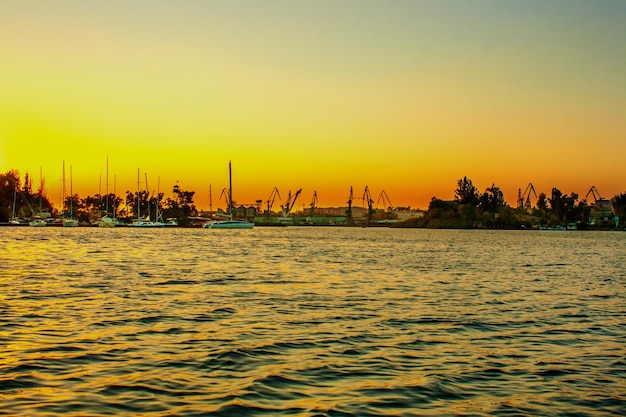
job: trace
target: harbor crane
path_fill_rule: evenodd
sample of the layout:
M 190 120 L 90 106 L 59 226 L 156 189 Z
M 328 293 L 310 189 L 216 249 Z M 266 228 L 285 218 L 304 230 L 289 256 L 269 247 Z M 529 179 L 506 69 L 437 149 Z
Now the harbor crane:
M 212 186 L 213 185 L 209 184 L 209 216 L 212 216 L 213 211 L 212 202 Z
M 229 189 L 225 187 L 226 188 L 223 188 L 219 198 L 220 200 L 224 199 L 227 204 L 227 208 L 230 213 L 230 211 L 232 206 L 233 206 Z
M 314 214 L 315 206 L 318 202 L 317 192 L 315 191 L 314 191 L 311 203 L 310 204 L 310 216 L 313 216 Z
M 382 190 L 380 194 L 377 203 L 379 205 L 382 199 L 383 206 L 387 208 L 385 209 L 388 211 L 393 211 L 393 206 L 385 190 Z
M 599 200 L 603 200 L 603 199 L 600 194 L 596 187 L 593 184 L 585 197 L 585 201 L 586 201 L 590 193 L 594 197 L 594 201 L 597 203 Z
M 592 186 L 586 195 L 584 200 L 586 203 L 589 193 L 593 195 L 595 201 L 591 206 L 591 210 L 589 216 L 590 224 L 605 223 L 614 221 L 616 227 L 618 222 L 619 218 L 616 219 L 614 208 L 610 200 L 602 198 L 596 187 Z
M 353 217 L 352 216 L 352 210 L 353 192 L 353 188 L 352 185 L 350 188 L 350 192 L 348 202 L 347 200 L 348 207 L 346 211 L 346 216 L 349 222 L 352 221 Z
M 532 183 L 529 183 L 522 195 L 521 189 L 522 188 L 518 189 L 518 198 L 517 202 L 518 204 L 518 208 L 523 208 L 529 211 L 533 208 L 530 199 L 531 191 L 533 195 L 534 193 L 535 198 L 538 198 L 536 192 Z
M 213 217 L 218 218 L 231 219 L 234 211 L 234 207 L 236 203 L 232 198 L 231 188 L 224 187 L 221 192 L 219 199 L 220 200 L 224 199 L 226 206 L 226 212 L 217 212 L 213 214 Z
M 293 202 L 292 199 L 291 191 L 289 191 L 288 197 L 286 201 L 282 206 L 281 204 L 282 212 L 282 217 L 285 218 L 289 216 L 292 210 L 295 205 L 297 199 L 302 190 L 303 189 L 298 189 L 293 197 Z
M 584 200 L 586 203 L 588 195 L 592 194 L 594 198 L 594 204 L 592 207 L 593 210 L 595 208 L 596 211 L 601 211 L 605 215 L 609 215 L 613 216 L 615 213 L 613 206 L 610 200 L 602 198 L 596 187 L 592 186 L 586 195 Z
M 368 212 L 368 223 L 370 222 L 372 218 L 374 213 L 373 206 L 374 200 L 373 200 L 368 187 L 366 184 L 364 191 L 363 198 L 362 196 L 364 206 L 367 200 Z
M 267 206 L 267 210 L 268 216 L 269 216 L 276 197 L 280 200 L 281 199 L 279 191 L 276 186 L 274 188 L 270 194 L 267 201 L 266 200 Z

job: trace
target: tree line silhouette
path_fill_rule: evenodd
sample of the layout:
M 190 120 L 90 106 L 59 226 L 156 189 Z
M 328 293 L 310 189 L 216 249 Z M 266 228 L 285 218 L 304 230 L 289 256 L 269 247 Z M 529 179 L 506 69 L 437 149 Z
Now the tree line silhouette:
M 153 216 L 158 211 L 165 218 L 176 218 L 181 226 L 190 223 L 189 217 L 196 216 L 197 212 L 193 199 L 195 192 L 182 190 L 176 187 L 174 198 L 165 198 L 163 193 L 150 193 L 145 190 L 135 192 L 127 191 L 123 197 L 111 193 L 102 195 L 98 194 L 92 195 L 82 198 L 77 194 L 65 196 L 62 208 L 56 209 L 46 194 L 44 183 L 34 192 L 28 173 L 22 185 L 19 172 L 15 170 L 11 170 L 0 175 L 0 222 L 7 222 L 14 216 L 21 219 L 27 219 L 43 215 L 45 216 L 54 214 L 76 218 L 82 223 L 91 223 L 106 215 L 130 222 L 133 218 L 146 217 L 150 212 Z
M 448 201 L 433 197 L 423 218 L 409 219 L 397 225 L 407 227 L 450 228 L 499 228 L 503 229 L 569 227 L 579 229 L 601 228 L 608 229 L 623 228 L 626 215 L 626 194 L 623 193 L 615 196 L 610 200 L 601 201 L 602 207 L 596 202 L 588 203 L 586 199 L 579 200 L 577 193 L 565 194 L 556 187 L 552 188 L 550 196 L 540 193 L 535 204 L 527 206 L 521 202 L 515 209 L 506 203 L 501 189 L 494 184 L 481 193 L 468 177 L 457 180 L 454 200 Z
M 557 188 L 552 188 L 550 196 L 540 192 L 534 205 L 511 207 L 506 202 L 502 190 L 493 183 L 482 194 L 468 177 L 457 180 L 454 200 L 448 201 L 433 197 L 423 218 L 411 218 L 396 224 L 400 227 L 456 228 L 500 228 L 504 229 L 550 227 L 573 225 L 578 229 L 601 228 L 608 229 L 623 228 L 626 217 L 626 193 L 619 194 L 610 199 L 611 214 L 607 212 L 592 222 L 594 208 L 597 209 L 597 202 L 588 203 L 585 196 L 581 201 L 576 193 L 564 194 Z M 144 190 L 136 192 L 127 191 L 123 197 L 111 193 L 103 195 L 97 194 L 82 198 L 77 194 L 66 196 L 60 209 L 56 210 L 46 194 L 44 184 L 34 191 L 28 173 L 22 184 L 19 172 L 14 169 L 0 175 L 0 222 L 7 222 L 13 217 L 28 219 L 46 213 L 73 217 L 84 223 L 94 222 L 105 214 L 129 222 L 133 219 L 160 212 L 163 218 L 177 218 L 180 225 L 187 225 L 192 221 L 188 218 L 199 215 L 193 200 L 195 192 L 182 190 L 175 186 L 173 198 L 165 198 L 163 193 L 154 194 Z

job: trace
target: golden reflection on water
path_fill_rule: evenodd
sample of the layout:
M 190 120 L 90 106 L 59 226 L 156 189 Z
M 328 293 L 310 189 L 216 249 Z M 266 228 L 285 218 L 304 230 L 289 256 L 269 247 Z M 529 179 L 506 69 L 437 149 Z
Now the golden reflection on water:
M 154 231 L 81 229 L 24 230 L 0 228 L 0 255 L 7 271 L 0 276 L 0 343 L 0 393 L 9 413 L 20 414 L 68 413 L 75 408 L 78 415 L 151 414 L 224 411 L 228 405 L 242 408 L 227 410 L 241 414 L 265 407 L 274 415 L 309 415 L 336 412 L 397 416 L 416 410 L 423 414 L 540 414 L 577 411 L 598 415 L 615 415 L 624 369 L 621 318 L 625 312 L 624 287 L 624 234 L 395 230 L 389 229 L 311 228 L 261 229 L 230 234 L 181 229 Z M 588 268 L 587 256 L 594 256 L 594 270 Z M 594 396 L 592 401 L 580 402 L 581 396 Z

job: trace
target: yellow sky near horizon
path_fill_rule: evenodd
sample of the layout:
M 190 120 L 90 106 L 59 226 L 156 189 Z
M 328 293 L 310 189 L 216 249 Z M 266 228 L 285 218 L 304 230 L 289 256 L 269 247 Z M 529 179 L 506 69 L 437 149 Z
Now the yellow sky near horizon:
M 137 188 L 137 168 L 148 175 L 150 188 L 168 191 L 177 181 L 183 189 L 196 191 L 196 205 L 207 208 L 209 184 L 213 191 L 214 207 L 221 189 L 228 186 L 228 160 L 233 160 L 235 200 L 244 204 L 266 199 L 275 186 L 285 198 L 289 190 L 304 189 L 296 207 L 309 203 L 315 190 L 322 206 L 345 205 L 351 185 L 359 198 L 366 184 L 376 198 L 384 189 L 394 205 L 426 208 L 432 196 L 451 200 L 458 179 L 467 175 L 481 191 L 494 183 L 502 189 L 509 204 L 515 204 L 518 189 L 532 182 L 538 192 L 549 194 L 552 187 L 584 196 L 593 184 L 607 197 L 626 191 L 626 57 L 624 51 L 626 3 L 610 1 L 497 2 L 431 1 L 212 2 L 134 1 L 6 1 L 0 3 L 0 171 L 29 172 L 37 184 L 42 166 L 50 199 L 59 202 L 63 162 L 73 169 L 73 190 L 83 196 L 105 191 L 107 156 L 109 160 L 109 187 L 120 193 Z

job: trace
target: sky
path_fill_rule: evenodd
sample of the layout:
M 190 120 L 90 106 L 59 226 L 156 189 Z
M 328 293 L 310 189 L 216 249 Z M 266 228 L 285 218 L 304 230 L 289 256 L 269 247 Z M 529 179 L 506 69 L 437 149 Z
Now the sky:
M 213 206 L 220 206 L 219 192 L 228 185 L 228 162 L 233 166 L 233 198 L 239 205 L 267 199 L 276 186 L 284 202 L 289 191 L 303 190 L 295 207 L 308 206 L 316 191 L 319 206 L 345 206 L 352 186 L 357 207 L 367 186 L 378 207 L 383 189 L 393 205 L 427 209 L 430 198 L 453 199 L 458 179 L 468 176 L 481 192 L 493 184 L 501 188 L 509 204 L 515 206 L 519 188 L 524 191 L 529 183 L 549 196 L 553 186 L 583 198 L 592 185 L 607 199 L 626 190 L 626 2 L 621 0 L 526 0 L 522 1 L 454 0 L 177 1 L 171 0 L 1 0 L 0 5 L 0 173 L 13 169 L 30 174 L 37 189 L 42 171 L 48 197 L 60 206 L 64 162 L 68 190 L 70 165 L 72 190 L 83 197 L 108 191 L 120 194 L 140 188 L 170 194 L 173 184 L 195 192 L 196 206 L 208 209 L 210 189 Z

